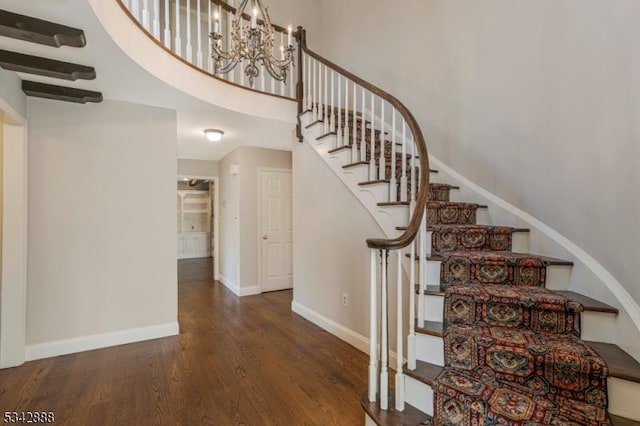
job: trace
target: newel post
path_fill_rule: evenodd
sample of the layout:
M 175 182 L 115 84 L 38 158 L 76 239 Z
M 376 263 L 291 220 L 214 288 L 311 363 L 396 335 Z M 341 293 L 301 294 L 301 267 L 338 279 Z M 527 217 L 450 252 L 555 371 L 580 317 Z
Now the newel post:
M 303 55 L 303 47 L 306 46 L 306 30 L 304 30 L 302 26 L 298 26 L 296 37 L 298 44 L 298 63 L 297 72 L 296 97 L 298 104 L 298 114 L 296 130 L 296 134 L 299 142 L 303 141 L 300 117 L 304 109 L 303 103 L 304 97 L 304 84 L 303 79 L 304 73 L 303 66 L 304 68 Z

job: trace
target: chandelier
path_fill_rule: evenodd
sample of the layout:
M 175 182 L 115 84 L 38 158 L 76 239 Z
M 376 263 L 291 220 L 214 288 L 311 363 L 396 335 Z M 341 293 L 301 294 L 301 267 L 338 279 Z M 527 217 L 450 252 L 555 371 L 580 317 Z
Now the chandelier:
M 241 4 L 235 12 L 231 26 L 230 37 L 228 44 L 228 50 L 223 50 L 222 45 L 223 36 L 220 32 L 220 15 L 215 11 L 213 31 L 210 36 L 212 40 L 212 56 L 214 63 L 215 74 L 226 74 L 233 70 L 240 62 L 248 61 L 243 70 L 253 88 L 254 79 L 260 75 L 259 65 L 263 65 L 269 74 L 277 81 L 286 82 L 288 69 L 293 60 L 292 29 L 288 28 L 287 46 L 281 48 L 281 54 L 276 57 L 274 30 L 271 23 L 267 8 L 263 5 L 261 0 L 242 0 Z M 251 21 L 248 27 L 242 18 L 250 1 L 252 5 Z M 259 13 L 263 19 L 258 23 Z

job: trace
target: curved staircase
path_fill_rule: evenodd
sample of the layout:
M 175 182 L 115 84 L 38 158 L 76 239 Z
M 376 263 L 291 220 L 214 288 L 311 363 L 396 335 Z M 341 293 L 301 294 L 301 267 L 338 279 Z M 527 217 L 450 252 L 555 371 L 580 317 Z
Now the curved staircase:
M 571 262 L 528 253 L 528 230 L 492 224 L 485 206 L 456 199 L 457 186 L 445 182 L 429 183 L 423 251 L 420 246 L 405 255 L 415 263 L 416 279 L 408 285 L 414 287 L 419 311 L 408 319 L 415 322 L 415 344 L 408 343 L 408 362 L 397 373 L 395 396 L 391 395 L 385 405 L 383 388 L 363 393 L 361 404 L 366 413 L 366 424 L 391 425 L 433 424 L 437 425 L 528 424 L 581 425 L 640 424 L 640 413 L 626 402 L 640 399 L 640 364 L 615 345 L 588 341 L 610 342 L 618 309 L 568 290 Z M 313 100 L 301 115 L 302 135 L 329 164 L 356 196 L 360 197 L 390 239 L 395 235 L 390 229 L 389 216 L 397 231 L 406 231 L 411 213 L 413 179 L 405 186 L 400 184 L 401 171 L 417 168 L 417 156 L 392 152 L 397 126 L 373 128 L 382 119 L 362 102 L 347 112 L 346 124 L 338 125 L 338 116 L 345 113 L 343 108 L 328 109 L 336 104 L 321 95 L 319 108 Z M 384 348 L 380 353 L 381 362 L 373 355 L 374 370 L 384 373 L 386 357 Z M 384 299 L 388 281 L 373 287 Z M 383 323 L 387 321 L 384 302 L 380 309 Z M 387 378 L 372 379 L 383 387 Z M 381 339 L 389 331 L 381 323 Z M 387 262 L 382 261 L 382 274 L 386 274 Z M 614 414 L 626 415 L 636 420 L 627 419 Z M 425 259 L 425 268 L 417 265 Z

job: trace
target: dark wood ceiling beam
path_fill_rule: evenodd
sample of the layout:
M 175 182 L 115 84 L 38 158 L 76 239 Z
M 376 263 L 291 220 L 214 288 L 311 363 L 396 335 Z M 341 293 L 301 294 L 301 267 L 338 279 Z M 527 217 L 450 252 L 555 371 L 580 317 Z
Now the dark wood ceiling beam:
M 92 80 L 96 78 L 96 73 L 93 67 L 64 62 L 5 50 L 0 50 L 0 67 L 8 70 L 68 80 L 75 80 L 79 79 Z
M 0 9 L 0 36 L 4 36 L 26 41 L 55 47 L 59 47 L 64 45 L 74 47 L 84 47 L 86 44 L 86 38 L 83 30 L 78 29 L 43 20 L 27 16 L 14 13 L 6 10 Z
M 22 82 L 22 90 L 26 95 L 36 97 L 84 104 L 88 102 L 97 103 L 102 102 L 103 98 L 102 93 L 93 91 L 48 84 L 24 80 Z

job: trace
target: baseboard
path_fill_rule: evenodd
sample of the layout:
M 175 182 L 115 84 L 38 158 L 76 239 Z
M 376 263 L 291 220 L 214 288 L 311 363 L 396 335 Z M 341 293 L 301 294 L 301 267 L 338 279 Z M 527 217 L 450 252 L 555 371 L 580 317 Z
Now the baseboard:
M 292 301 L 292 311 L 297 314 L 328 332 L 344 341 L 364 353 L 369 355 L 369 338 L 362 335 L 342 325 L 295 301 Z M 396 352 L 390 350 L 389 357 L 389 368 L 395 371 L 397 363 L 397 357 Z
M 26 346 L 26 360 L 29 361 L 63 355 L 103 348 L 113 346 L 138 342 L 177 335 L 179 334 L 179 326 L 178 322 L 173 322 L 154 326 L 131 329 L 118 331 L 50 342 Z
M 242 297 L 248 296 L 257 295 L 262 293 L 260 286 L 254 286 L 242 287 L 230 281 L 225 277 L 221 274 L 218 274 L 218 280 L 237 296 Z

